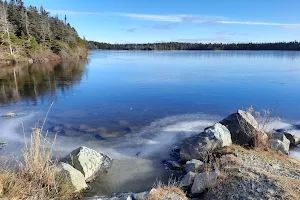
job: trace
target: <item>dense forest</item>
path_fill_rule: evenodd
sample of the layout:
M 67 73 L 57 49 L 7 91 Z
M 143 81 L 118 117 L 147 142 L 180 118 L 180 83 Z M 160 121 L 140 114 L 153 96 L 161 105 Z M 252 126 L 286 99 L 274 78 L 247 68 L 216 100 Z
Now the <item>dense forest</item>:
M 87 51 L 84 40 L 79 37 L 76 31 L 67 21 L 67 15 L 62 20 L 57 16 L 50 16 L 50 13 L 46 11 L 43 7 L 38 8 L 33 6 L 25 7 L 25 6 L 22 0 L 10 0 L 9 2 L 0 0 L 0 64 L 2 62 L 11 60 L 16 61 L 30 61 L 30 62 L 47 60 L 70 59 L 77 59 L 87 57 Z
M 266 43 L 180 43 L 176 42 L 162 43 L 158 43 L 136 44 L 114 44 L 104 43 L 92 41 L 88 41 L 86 46 L 90 49 L 113 50 L 296 50 L 300 50 L 300 43 L 295 41 L 293 42 L 288 42 Z

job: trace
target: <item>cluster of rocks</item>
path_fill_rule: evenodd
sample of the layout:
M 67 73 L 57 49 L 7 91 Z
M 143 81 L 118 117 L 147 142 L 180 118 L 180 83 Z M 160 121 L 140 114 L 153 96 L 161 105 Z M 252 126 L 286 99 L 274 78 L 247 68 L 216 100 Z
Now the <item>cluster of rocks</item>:
M 271 149 L 288 154 L 290 145 L 297 145 L 299 141 L 295 136 L 289 136 L 286 131 L 274 131 L 274 133 L 267 133 L 259 128 L 259 124 L 251 114 L 241 110 L 239 110 L 212 126 L 208 127 L 202 132 L 185 139 L 180 147 L 174 147 L 171 153 L 173 157 L 178 159 L 178 161 L 165 161 L 165 166 L 172 171 L 183 171 L 179 186 L 185 190 L 189 196 L 196 197 L 209 189 L 218 185 L 218 173 L 207 164 L 209 154 L 215 152 L 219 149 L 230 146 L 234 144 L 245 146 L 254 146 L 254 134 L 257 134 L 261 139 L 266 141 Z M 105 197 L 94 197 L 89 199 L 96 200 L 137 200 L 146 198 L 156 189 L 153 189 L 148 192 L 138 193 L 139 194 L 129 193 L 123 194 L 109 198 Z
M 182 147 L 180 151 L 180 158 L 184 161 L 194 159 L 198 159 L 203 157 L 203 152 L 210 152 L 222 147 L 229 146 L 233 143 L 244 146 L 254 146 L 254 138 L 255 134 L 263 140 L 269 143 L 270 148 L 276 151 L 280 151 L 286 154 L 290 153 L 289 152 L 290 144 L 295 146 L 299 144 L 300 139 L 293 135 L 285 131 L 275 131 L 271 133 L 267 133 L 259 127 L 258 123 L 255 119 L 249 112 L 239 110 L 226 118 L 215 124 L 214 126 L 206 128 L 203 132 L 185 139 L 183 143 Z
M 230 115 L 224 119 L 210 127 L 206 128 L 203 132 L 189 137 L 184 140 L 180 149 L 176 148 L 171 154 L 175 156 L 178 151 L 180 157 L 179 162 L 169 161 L 167 163 L 168 168 L 175 170 L 184 166 L 184 174 L 181 182 L 181 186 L 186 189 L 191 196 L 202 193 L 208 189 L 217 185 L 218 181 L 216 172 L 209 170 L 205 167 L 208 161 L 209 154 L 213 153 L 217 150 L 235 144 L 245 146 L 254 146 L 254 136 L 257 135 L 261 140 L 265 141 L 270 148 L 276 151 L 280 151 L 285 154 L 289 154 L 290 145 L 298 145 L 300 140 L 295 136 L 289 134 L 285 131 L 274 131 L 274 133 L 267 133 L 261 129 L 259 124 L 249 112 L 238 110 L 238 111 Z
M 180 186 L 191 193 L 193 195 L 199 194 L 203 192 L 208 188 L 214 187 L 218 182 L 217 176 L 216 172 L 212 171 L 207 171 L 203 162 L 199 160 L 193 159 L 192 160 L 187 162 L 185 165 L 185 170 L 186 174 L 181 181 Z
M 74 150 L 65 157 L 58 163 L 57 168 L 58 172 L 64 174 L 69 180 L 75 189 L 76 192 L 83 190 L 88 188 L 87 182 L 91 182 L 101 174 L 111 167 L 113 162 L 113 159 L 101 152 L 98 152 L 92 149 L 83 146 Z

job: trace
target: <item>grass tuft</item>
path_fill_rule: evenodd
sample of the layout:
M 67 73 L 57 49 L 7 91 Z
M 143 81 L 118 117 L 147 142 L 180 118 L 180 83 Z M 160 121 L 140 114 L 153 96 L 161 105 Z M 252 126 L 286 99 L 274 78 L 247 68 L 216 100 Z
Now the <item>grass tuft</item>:
M 29 196 L 31 200 L 40 199 L 74 199 L 75 196 L 73 187 L 67 178 L 57 171 L 56 165 L 58 161 L 57 159 L 53 159 L 54 145 L 55 145 L 56 135 L 52 141 L 47 140 L 48 131 L 44 137 L 42 133 L 43 126 L 40 128 L 36 127 L 32 129 L 30 141 L 28 145 L 25 138 L 25 147 L 22 152 L 22 159 L 17 158 L 11 161 L 14 165 L 9 164 L 8 159 L 1 160 L 0 173 L 0 198 L 17 199 L 27 199 Z
M 170 182 L 166 185 L 159 181 L 154 185 L 154 188 L 152 189 L 147 197 L 142 199 L 143 200 L 160 200 L 171 199 L 175 199 L 188 200 L 184 191 L 180 188 L 179 184 L 175 181 L 168 181 Z

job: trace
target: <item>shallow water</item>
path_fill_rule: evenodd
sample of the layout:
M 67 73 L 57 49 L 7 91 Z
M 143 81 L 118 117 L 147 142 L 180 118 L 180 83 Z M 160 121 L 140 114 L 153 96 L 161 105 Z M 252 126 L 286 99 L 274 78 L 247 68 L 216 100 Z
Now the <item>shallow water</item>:
M 59 132 L 58 143 L 59 155 L 63 155 L 77 147 L 83 145 L 100 150 L 111 155 L 116 159 L 116 163 L 111 171 L 107 176 L 97 183 L 93 194 L 101 191 L 107 195 L 113 192 L 134 191 L 142 191 L 148 189 L 156 179 L 167 179 L 164 167 L 161 161 L 168 158 L 171 147 L 176 144 L 184 137 L 200 131 L 238 109 L 246 108 L 252 105 L 257 109 L 270 108 L 276 108 L 274 116 L 280 116 L 283 122 L 274 124 L 277 128 L 289 127 L 293 124 L 300 124 L 300 93 L 298 92 L 300 83 L 300 52 L 269 51 L 106 51 L 93 51 L 88 61 L 39 64 L 32 65 L 0 68 L 0 115 L 10 111 L 23 114 L 11 119 L 0 118 L 0 140 L 6 140 L 10 143 L 0 154 L 18 154 L 23 145 L 23 134 L 21 123 L 24 123 L 25 131 L 28 135 L 32 126 L 39 120 L 41 124 L 51 103 L 54 102 L 48 117 L 45 127 L 50 133 Z M 299 157 L 299 148 L 290 154 Z M 295 134 L 300 134 L 298 130 L 293 130 Z M 147 182 L 143 181 L 147 173 Z M 120 177 L 118 182 L 114 177 Z

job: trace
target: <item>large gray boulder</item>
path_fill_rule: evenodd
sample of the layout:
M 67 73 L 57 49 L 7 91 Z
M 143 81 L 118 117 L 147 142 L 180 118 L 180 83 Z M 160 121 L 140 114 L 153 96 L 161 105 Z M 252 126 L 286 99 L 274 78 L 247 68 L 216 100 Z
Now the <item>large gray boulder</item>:
M 289 154 L 290 141 L 286 138 L 284 133 L 276 132 L 271 135 L 271 138 L 269 142 L 269 145 L 271 149 L 276 151 L 280 151 L 285 154 Z
M 211 152 L 216 149 L 222 147 L 229 146 L 232 144 L 231 140 L 231 136 L 229 131 L 226 127 L 219 123 L 218 123 L 213 126 L 206 128 L 202 133 L 194 135 L 184 140 L 182 147 L 180 151 L 180 157 L 183 161 L 187 161 L 193 159 L 198 159 L 202 160 L 205 158 L 203 157 L 207 155 L 207 152 Z
M 227 127 L 231 134 L 231 138 L 233 143 L 241 145 L 253 145 L 253 138 L 254 134 L 262 134 L 263 137 L 267 139 L 267 135 L 261 130 L 260 129 L 259 125 L 255 118 L 248 112 L 242 110 L 238 110 L 238 111 L 230 115 L 218 123 L 220 123 Z
M 185 167 L 184 165 L 185 170 L 187 173 L 190 172 L 199 172 L 204 170 L 204 163 L 202 161 L 194 159 L 191 160 L 186 162 Z
M 111 167 L 113 162 L 113 159 L 106 155 L 101 152 L 98 152 L 92 149 L 83 146 L 76 149 L 69 154 L 64 158 L 63 157 L 62 162 L 68 163 L 83 174 L 87 182 L 93 181 L 99 174 L 105 171 Z
M 87 189 L 88 187 L 85 181 L 85 178 L 82 173 L 74 168 L 70 165 L 66 163 L 60 162 L 57 166 L 57 171 L 66 177 L 75 189 L 74 193 L 75 192 L 78 192 L 82 190 Z
M 192 186 L 192 185 L 197 174 L 193 172 L 188 172 L 183 178 L 180 183 L 180 186 L 183 187 L 188 187 Z
M 285 136 L 290 142 L 290 146 L 297 147 L 300 143 L 300 138 L 287 132 L 283 132 Z
M 206 189 L 214 187 L 218 184 L 217 176 L 216 172 L 212 171 L 214 172 L 207 172 L 201 173 L 196 176 L 193 184 L 191 189 L 191 193 L 194 194 L 198 194 L 203 193 Z

